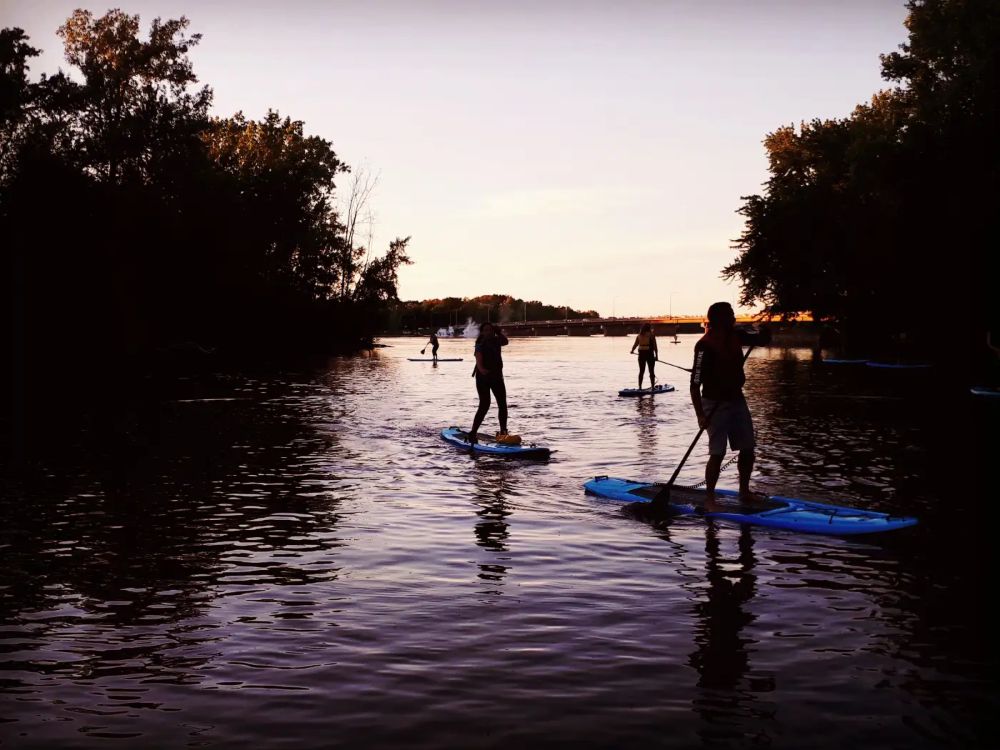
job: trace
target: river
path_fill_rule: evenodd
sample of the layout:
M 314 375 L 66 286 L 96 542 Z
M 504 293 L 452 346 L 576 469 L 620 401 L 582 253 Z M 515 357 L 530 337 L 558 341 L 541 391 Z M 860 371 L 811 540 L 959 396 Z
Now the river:
M 94 430 L 54 436 L 52 455 L 29 473 L 6 477 L 0 512 L 0 745 L 20 748 L 313 747 L 506 748 L 543 744 L 554 747 L 988 747 L 1000 702 L 993 616 L 988 615 L 995 571 L 988 459 L 996 457 L 996 405 L 938 387 L 934 374 L 818 364 L 807 350 L 756 349 L 747 363 L 747 392 L 760 443 L 755 485 L 759 490 L 920 517 L 913 528 L 862 538 L 811 536 L 684 517 L 653 525 L 627 517 L 618 505 L 583 494 L 581 484 L 596 474 L 666 479 L 696 433 L 684 372 L 659 365 L 658 379 L 679 386 L 675 393 L 636 400 L 616 396 L 636 380 L 630 338 L 514 338 L 504 352 L 511 431 L 557 450 L 548 462 L 469 457 L 440 440 L 441 427 L 469 424 L 476 405 L 469 340 L 442 340 L 442 354 L 465 362 L 414 363 L 424 340 L 384 339 L 387 347 L 291 372 L 206 374 L 177 381 L 157 406 L 157 433 L 143 451 L 112 451 Z M 695 335 L 661 341 L 661 358 L 689 366 Z M 703 441 L 680 476 L 685 483 L 699 482 L 706 455 Z M 723 474 L 720 486 L 735 486 L 735 466 Z M 495 407 L 483 429 L 495 429 Z

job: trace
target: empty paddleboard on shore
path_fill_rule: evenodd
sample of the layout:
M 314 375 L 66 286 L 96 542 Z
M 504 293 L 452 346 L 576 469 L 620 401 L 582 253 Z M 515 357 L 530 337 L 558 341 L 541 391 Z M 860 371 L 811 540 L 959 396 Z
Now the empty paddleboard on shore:
M 407 357 L 408 361 L 415 362 L 458 362 L 463 361 L 463 358 L 440 358 L 440 357 L 435 360 L 432 358 L 408 358 Z
M 659 384 L 652 388 L 631 388 L 620 390 L 618 393 L 619 396 L 634 396 L 653 395 L 671 392 L 675 390 L 674 386 L 667 384 Z
M 704 511 L 706 491 L 674 485 L 671 490 L 667 511 L 679 515 L 700 514 L 706 517 L 752 525 L 809 533 L 836 535 L 860 535 L 899 529 L 915 525 L 918 521 L 915 517 L 899 516 L 835 505 L 778 496 L 769 496 L 750 504 L 741 503 L 737 491 L 716 489 L 716 502 L 720 510 Z M 651 502 L 664 485 L 605 476 L 599 476 L 583 484 L 587 492 L 601 497 L 628 502 Z
M 441 431 L 441 437 L 447 442 L 457 447 L 476 453 L 503 456 L 533 458 L 547 458 L 553 451 L 546 447 L 533 444 L 511 445 L 498 443 L 480 435 L 475 443 L 469 443 L 467 431 L 457 427 L 449 427 Z

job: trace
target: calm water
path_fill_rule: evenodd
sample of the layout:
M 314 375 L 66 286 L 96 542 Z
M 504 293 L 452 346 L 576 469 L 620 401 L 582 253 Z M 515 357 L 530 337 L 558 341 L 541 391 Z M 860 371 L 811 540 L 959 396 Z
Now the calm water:
M 412 363 L 424 341 L 392 338 L 371 357 L 337 359 L 313 370 L 266 376 L 213 375 L 177 381 L 160 405 L 156 444 L 144 453 L 114 451 L 94 431 L 52 436 L 63 449 L 34 474 L 5 481 L 0 530 L 0 745 L 14 747 L 522 747 L 532 741 L 567 747 L 976 747 L 994 744 L 993 718 L 1000 709 L 995 624 L 987 598 L 995 589 L 987 485 L 997 453 L 983 437 L 1000 416 L 995 406 L 937 388 L 933 375 L 819 366 L 803 350 L 755 352 L 748 363 L 748 393 L 760 441 L 759 489 L 920 516 L 919 526 L 877 538 L 812 537 L 685 518 L 655 526 L 625 517 L 617 505 L 583 495 L 580 483 L 596 474 L 665 479 L 696 432 L 683 373 L 660 366 L 658 376 L 680 390 L 654 399 L 618 399 L 616 389 L 635 385 L 629 338 L 513 339 L 505 354 L 512 430 L 558 450 L 548 463 L 468 457 L 439 440 L 442 426 L 470 424 L 475 405 L 470 342 L 444 340 L 441 356 L 466 356 L 463 363 Z M 689 364 L 694 336 L 662 345 L 662 357 Z M 706 453 L 702 444 L 680 478 L 698 482 Z M 720 484 L 735 486 L 734 467 Z

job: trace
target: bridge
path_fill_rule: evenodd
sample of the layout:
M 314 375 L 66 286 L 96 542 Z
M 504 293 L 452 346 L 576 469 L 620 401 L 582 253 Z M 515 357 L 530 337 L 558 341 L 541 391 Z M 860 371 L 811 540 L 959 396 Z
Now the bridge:
M 500 324 L 507 336 L 589 336 L 593 335 L 616 336 L 636 335 L 644 324 L 649 323 L 657 336 L 672 336 L 679 333 L 703 333 L 704 316 L 659 316 L 647 317 L 570 319 L 538 321 L 513 321 Z M 737 323 L 751 323 L 758 319 L 748 316 L 737 316 Z

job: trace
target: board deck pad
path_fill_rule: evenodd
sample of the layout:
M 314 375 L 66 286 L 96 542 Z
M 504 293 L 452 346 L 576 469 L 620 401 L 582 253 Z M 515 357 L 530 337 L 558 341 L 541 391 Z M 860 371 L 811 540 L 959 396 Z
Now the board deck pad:
M 719 496 L 716 501 L 728 511 L 744 513 L 753 513 L 786 507 L 786 503 L 775 501 L 765 496 L 760 496 L 760 500 L 751 504 L 741 503 L 737 497 Z M 703 509 L 707 493 L 702 489 L 691 488 L 684 486 L 674 485 L 670 491 L 670 502 L 676 504 L 689 505 L 697 509 Z M 653 500 L 667 483 L 651 483 L 629 490 L 629 494 L 634 495 L 637 501 Z

